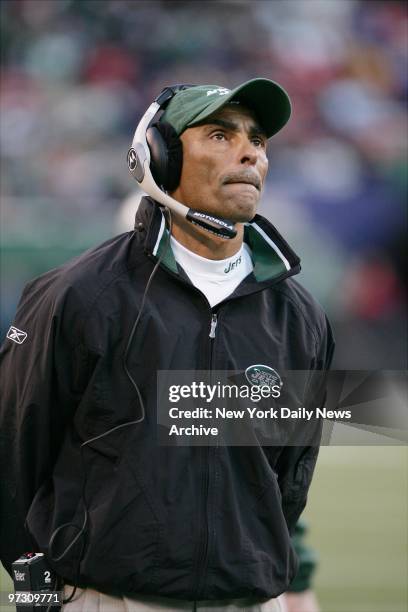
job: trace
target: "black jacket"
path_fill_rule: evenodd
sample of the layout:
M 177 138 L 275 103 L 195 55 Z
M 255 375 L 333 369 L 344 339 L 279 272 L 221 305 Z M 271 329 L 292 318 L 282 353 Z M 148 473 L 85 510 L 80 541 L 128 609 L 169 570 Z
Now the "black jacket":
M 167 447 L 156 444 L 156 371 L 161 370 L 245 370 L 250 364 L 267 364 L 277 370 L 328 369 L 334 344 L 324 313 L 307 292 L 290 277 L 300 270 L 299 259 L 271 224 L 259 215 L 244 231 L 253 252 L 254 270 L 225 301 L 211 309 L 204 295 L 186 280 L 168 249 L 148 291 L 143 312 L 128 353 L 127 367 L 140 389 L 147 415 L 139 425 L 122 428 L 83 447 L 81 459 L 80 443 L 140 416 L 140 403 L 122 362 L 145 287 L 166 238 L 162 211 L 145 197 L 136 216 L 137 230 L 120 235 L 28 283 L 23 293 L 13 325 L 28 335 L 21 344 L 6 338 L 1 350 L 2 398 L 1 414 L 1 560 L 10 573 L 10 565 L 23 551 L 37 549 L 46 553 L 55 570 L 72 583 L 81 556 L 79 583 L 110 592 L 152 594 L 183 599 L 219 599 L 251 596 L 272 597 L 284 592 L 297 571 L 297 561 L 289 537 L 305 504 L 317 454 L 316 446 L 261 447 Z M 214 312 L 219 316 L 215 338 L 208 337 Z M 84 536 L 77 537 L 84 522 L 84 498 L 88 512 Z

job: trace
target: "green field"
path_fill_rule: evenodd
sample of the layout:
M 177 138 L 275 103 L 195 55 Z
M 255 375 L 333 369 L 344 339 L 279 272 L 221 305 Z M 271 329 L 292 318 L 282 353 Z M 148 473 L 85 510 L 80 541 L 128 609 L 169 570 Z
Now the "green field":
M 306 514 L 310 528 L 309 542 L 319 551 L 320 560 L 316 586 L 322 612 L 407 612 L 408 608 L 408 448 L 398 447 L 343 447 L 322 447 L 311 490 Z M 3 571 L 0 577 L 0 586 L 3 591 L 8 591 L 11 587 L 7 574 Z M 0 612 L 11 612 L 12 608 L 3 606 Z
M 320 560 L 316 583 L 322 612 L 407 612 L 408 605 L 408 449 L 403 447 L 343 447 L 322 447 L 309 497 L 309 501 L 305 515 L 308 519 L 311 530 L 309 541 L 319 552 Z

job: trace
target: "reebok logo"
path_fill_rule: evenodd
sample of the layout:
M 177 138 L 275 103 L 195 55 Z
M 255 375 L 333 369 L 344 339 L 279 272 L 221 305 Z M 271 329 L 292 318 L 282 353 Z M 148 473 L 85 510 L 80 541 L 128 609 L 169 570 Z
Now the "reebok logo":
M 13 326 L 11 326 L 8 331 L 6 337 L 11 340 L 18 344 L 22 344 L 25 340 L 27 337 L 27 333 Z
M 16 570 L 14 570 L 14 574 L 16 582 L 17 581 L 25 581 L 25 574 Z
M 218 89 L 209 90 L 206 95 L 208 96 L 216 94 L 221 95 L 225 95 L 231 92 L 230 91 L 230 90 L 226 88 L 216 88 Z
M 230 262 L 226 268 L 224 269 L 224 273 L 228 273 L 235 268 L 240 264 L 242 260 L 242 256 L 239 256 L 234 262 Z

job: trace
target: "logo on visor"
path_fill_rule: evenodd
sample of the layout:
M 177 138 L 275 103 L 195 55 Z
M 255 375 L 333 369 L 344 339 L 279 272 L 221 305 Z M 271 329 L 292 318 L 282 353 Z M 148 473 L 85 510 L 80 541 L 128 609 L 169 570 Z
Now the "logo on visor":
M 221 95 L 225 95 L 231 92 L 230 91 L 230 90 L 226 88 L 216 88 L 218 89 L 209 90 L 206 95 L 208 96 L 216 94 Z

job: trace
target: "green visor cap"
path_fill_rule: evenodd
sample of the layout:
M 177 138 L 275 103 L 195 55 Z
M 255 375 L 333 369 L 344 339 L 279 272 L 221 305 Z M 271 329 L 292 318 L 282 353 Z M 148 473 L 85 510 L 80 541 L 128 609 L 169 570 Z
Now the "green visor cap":
M 291 113 L 291 105 L 289 97 L 285 90 L 271 79 L 257 78 L 246 82 L 232 90 L 215 85 L 203 85 L 195 86 L 179 92 L 172 98 L 161 119 L 171 124 L 179 136 L 187 128 L 202 122 L 208 117 L 231 102 L 238 102 L 245 106 L 255 114 L 260 126 L 268 138 L 279 132 L 287 122 Z

